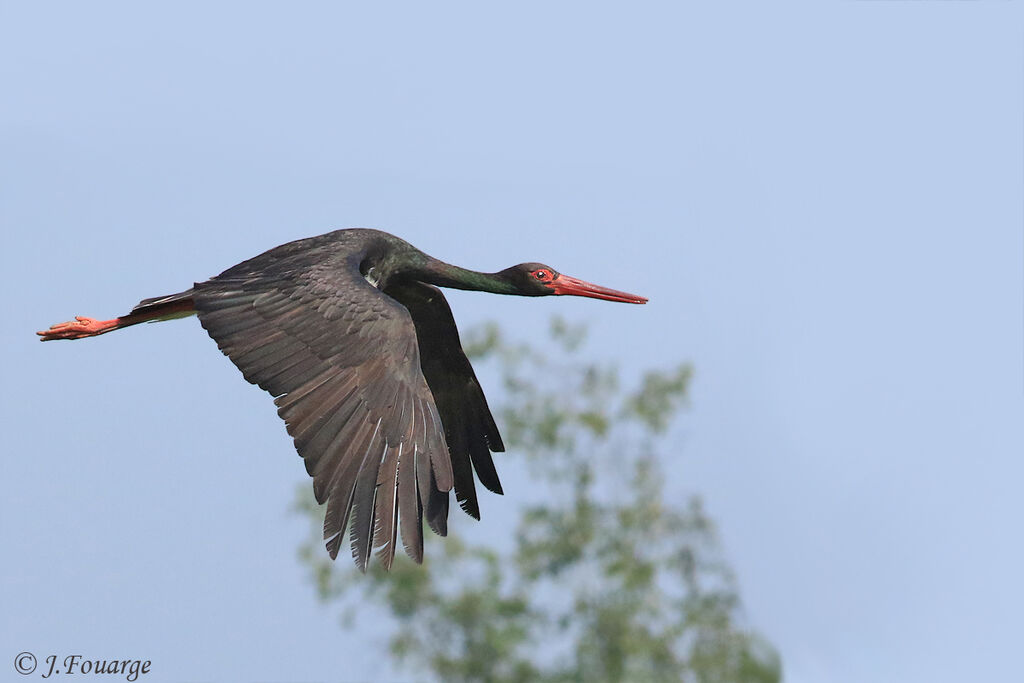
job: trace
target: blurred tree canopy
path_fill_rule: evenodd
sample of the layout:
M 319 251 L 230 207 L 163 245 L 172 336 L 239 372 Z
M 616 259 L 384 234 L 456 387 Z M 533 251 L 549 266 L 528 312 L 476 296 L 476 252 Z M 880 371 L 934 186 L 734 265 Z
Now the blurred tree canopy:
M 313 500 L 309 486 L 303 486 L 298 507 L 311 518 L 311 537 L 300 549 L 324 602 L 339 604 L 349 628 L 369 609 L 390 615 L 390 649 L 397 665 L 420 680 L 525 682 L 694 681 L 705 683 L 768 683 L 781 680 L 780 660 L 770 644 L 742 626 L 735 578 L 719 553 L 714 529 L 697 496 L 684 501 L 664 498 L 662 466 L 680 457 L 680 445 L 661 438 L 684 403 L 692 371 L 689 366 L 647 373 L 637 387 L 623 389 L 615 366 L 581 362 L 574 353 L 583 341 L 584 331 L 555 318 L 541 346 L 510 343 L 493 324 L 467 335 L 465 350 L 479 368 L 495 363 L 503 379 L 503 391 L 490 390 L 491 404 L 509 453 L 496 459 L 505 479 L 516 466 L 529 485 L 505 486 L 521 504 L 515 529 L 489 527 L 484 534 L 452 518 L 448 538 L 429 537 L 422 567 L 400 554 L 389 574 L 375 564 L 365 577 L 347 562 L 331 563 L 321 543 L 323 511 Z M 452 514 L 481 527 L 496 504 L 509 505 L 511 501 L 489 498 L 480 524 L 453 509 Z

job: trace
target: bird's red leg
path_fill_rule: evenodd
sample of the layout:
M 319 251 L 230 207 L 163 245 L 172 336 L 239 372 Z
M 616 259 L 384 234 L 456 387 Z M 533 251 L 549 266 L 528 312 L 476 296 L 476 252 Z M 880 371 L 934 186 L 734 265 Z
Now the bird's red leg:
M 61 339 L 77 339 L 95 336 L 144 322 L 152 322 L 189 316 L 195 313 L 193 299 L 184 295 L 174 295 L 153 300 L 146 300 L 135 307 L 127 314 L 114 319 L 101 321 L 79 315 L 75 320 L 53 325 L 47 330 L 37 332 L 43 342 Z
M 47 330 L 37 332 L 37 335 L 41 336 L 43 341 L 63 339 L 76 339 L 100 335 L 118 328 L 122 325 L 120 318 L 116 319 L 101 321 L 81 316 L 77 316 L 74 321 L 70 321 L 53 325 Z

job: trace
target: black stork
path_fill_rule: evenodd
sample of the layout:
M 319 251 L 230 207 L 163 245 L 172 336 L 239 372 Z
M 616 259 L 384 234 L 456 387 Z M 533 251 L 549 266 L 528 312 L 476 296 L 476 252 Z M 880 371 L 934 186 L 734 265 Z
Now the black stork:
M 143 300 L 126 315 L 105 322 L 81 316 L 38 333 L 43 341 L 92 337 L 136 324 L 194 315 L 248 381 L 270 392 L 312 480 L 317 503 L 328 502 L 323 533 L 331 559 L 336 558 L 346 528 L 350 528 L 351 548 L 357 566 L 364 571 L 374 547 L 386 570 L 393 561 L 399 528 L 406 553 L 418 563 L 423 557 L 422 517 L 438 535 L 446 535 L 450 489 L 465 512 L 480 519 L 472 470 L 484 487 L 500 495 L 503 491 L 490 453 L 505 449 L 477 378 L 463 351 L 452 312 L 438 286 L 524 296 L 573 295 L 642 305 L 646 298 L 590 284 L 538 263 L 523 263 L 495 273 L 474 272 L 436 260 L 391 234 L 370 229 L 348 229 L 287 243 L 241 263 L 183 292 Z

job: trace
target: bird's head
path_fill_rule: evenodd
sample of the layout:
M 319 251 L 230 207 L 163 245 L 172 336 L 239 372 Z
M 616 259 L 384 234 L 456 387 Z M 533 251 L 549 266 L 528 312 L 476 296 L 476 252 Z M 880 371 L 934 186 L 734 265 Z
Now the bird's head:
M 549 266 L 539 263 L 522 263 L 502 271 L 500 275 L 516 287 L 519 294 L 527 296 L 566 295 L 594 298 L 626 303 L 643 304 L 647 302 L 647 298 L 603 287 L 560 273 Z

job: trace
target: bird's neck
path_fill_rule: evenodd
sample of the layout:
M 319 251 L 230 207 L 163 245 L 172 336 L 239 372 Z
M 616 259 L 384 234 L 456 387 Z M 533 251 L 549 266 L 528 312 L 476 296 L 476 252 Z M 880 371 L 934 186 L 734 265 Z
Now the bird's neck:
M 438 286 L 466 290 L 480 291 L 501 294 L 518 294 L 517 288 L 504 276 L 503 272 L 493 273 L 485 273 L 466 269 L 431 258 L 420 266 L 414 276 L 421 281 Z

